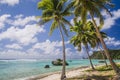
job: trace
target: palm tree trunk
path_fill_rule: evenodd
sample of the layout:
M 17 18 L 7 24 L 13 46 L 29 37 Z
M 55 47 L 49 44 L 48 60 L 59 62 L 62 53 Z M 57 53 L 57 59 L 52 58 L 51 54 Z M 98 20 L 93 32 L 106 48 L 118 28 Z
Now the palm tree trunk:
M 103 57 L 106 67 L 108 67 L 108 65 L 105 57 L 104 50 L 103 52 L 101 48 L 100 47 L 100 46 L 98 46 Z
M 89 54 L 88 50 L 88 46 L 86 44 L 85 48 L 90 62 L 90 64 L 93 70 L 95 70 L 94 65 L 93 67 L 92 61 Z
M 61 80 L 65 80 L 66 78 L 66 72 L 65 74 L 66 70 L 66 60 L 65 47 L 64 39 L 61 27 L 59 26 L 60 33 L 62 41 L 63 51 L 63 65 L 62 69 Z
M 108 58 L 113 69 L 118 76 L 120 76 L 120 71 L 116 64 L 115 63 L 112 59 L 109 52 L 103 39 L 99 31 L 96 23 L 94 19 L 94 17 L 95 16 L 91 15 L 92 20 L 94 25 L 94 27 L 96 30 L 98 38 L 99 38 L 104 50 L 107 57 Z

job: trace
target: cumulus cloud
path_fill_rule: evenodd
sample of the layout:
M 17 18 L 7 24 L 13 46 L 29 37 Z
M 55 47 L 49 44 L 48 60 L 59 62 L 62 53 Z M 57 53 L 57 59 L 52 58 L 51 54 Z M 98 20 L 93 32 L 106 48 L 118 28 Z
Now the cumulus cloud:
M 5 31 L 0 34 L 0 40 L 7 39 L 11 40 L 12 41 L 16 41 L 23 44 L 23 45 L 27 45 L 27 44 L 36 42 L 37 40 L 38 39 L 34 36 L 37 34 L 46 31 L 42 28 L 44 27 L 39 27 L 38 25 L 34 24 L 30 25 L 27 25 L 23 28 L 22 29 L 20 28 L 13 27 L 13 26 L 9 28 Z
M 37 22 L 37 20 L 35 16 L 31 16 L 25 17 L 24 16 L 20 14 L 20 15 L 15 16 L 16 19 L 13 21 L 12 20 L 12 25 L 15 26 L 25 26 L 25 25 L 30 23 Z
M 18 44 L 13 43 L 15 44 L 10 44 L 5 46 L 6 48 L 15 49 L 22 49 L 22 47 Z
M 107 11 L 102 11 L 102 15 L 103 15 L 105 19 L 104 20 L 104 25 L 102 29 L 103 30 L 110 29 L 114 24 L 115 26 L 115 21 L 120 18 L 120 9 L 112 11 L 111 10 L 112 17 L 105 12 Z M 99 25 L 99 19 L 97 18 L 95 18 L 97 25 Z M 73 26 L 74 24 L 74 22 L 72 18 L 70 22 Z M 81 18 L 77 19 L 80 20 L 80 19 Z M 91 20 L 90 18 L 89 20 Z
M 9 22 L 9 18 L 12 16 L 9 14 L 3 14 L 5 15 L 1 15 L 0 18 L 0 29 L 1 29 L 5 27 L 5 24 Z
M 113 11 L 111 12 L 113 16 L 112 17 L 108 16 L 109 15 L 104 12 L 103 13 L 104 17 L 105 15 L 104 27 L 103 25 L 103 30 L 111 28 L 114 24 L 115 26 L 115 20 L 119 19 L 120 17 L 120 9 L 119 9 L 115 11 Z
M 0 0 L 0 4 L 9 4 L 7 5 L 13 6 L 17 4 L 19 4 L 19 0 Z
M 116 47 L 120 46 L 120 41 L 115 39 L 114 37 L 109 37 L 105 39 L 104 39 L 106 44 L 109 46 Z
M 0 33 L 0 39 L 1 37 L 0 41 L 4 40 L 8 40 L 12 42 L 13 41 L 17 41 L 17 43 L 19 43 L 23 45 L 28 45 L 28 44 L 37 42 L 38 40 L 36 35 L 39 33 L 41 33 L 45 32 L 44 25 L 38 26 L 40 25 L 35 24 L 37 23 L 36 17 L 35 19 L 35 16 L 29 16 L 25 17 L 24 15 L 20 14 L 21 15 L 12 16 L 9 14 L 5 14 L 1 16 L 0 17 L 0 28 L 5 30 L 1 32 Z
M 5 50 L 4 50 L 0 52 L 0 58 L 8 58 L 6 59 L 10 58 L 8 59 L 14 58 L 18 58 L 16 59 L 23 58 L 28 58 L 26 59 L 31 58 L 37 59 L 35 58 L 40 59 L 51 59 L 62 58 L 62 42 L 60 41 L 51 41 L 47 39 L 46 41 L 37 43 L 32 46 L 31 48 L 27 49 L 23 52 L 21 49 L 22 49 L 21 45 L 17 44 L 6 45 L 5 47 L 9 49 Z M 71 48 L 66 47 L 68 48 L 66 48 L 66 54 L 68 55 L 65 55 L 69 58 L 71 58 L 76 57 L 72 55 L 78 55 L 74 53 L 75 54 L 71 55 L 72 54 L 71 50 L 72 52 Z M 65 41 L 67 46 L 68 43 L 67 42 L 69 41 Z
M 23 18 L 25 16 L 23 14 L 19 14 L 19 15 L 14 16 L 14 18 L 19 19 L 19 18 Z
M 34 52 L 35 53 L 29 53 L 22 51 L 17 50 L 13 50 L 7 49 L 9 50 L 1 51 L 0 55 L 0 59 L 15 59 L 28 58 L 26 59 L 31 58 L 39 58 L 41 56 L 39 54 Z
M 45 42 L 37 43 L 33 46 L 33 49 L 38 49 L 42 51 L 43 51 L 43 53 L 48 54 L 52 53 L 50 54 L 54 53 L 54 55 L 59 54 L 61 53 L 60 48 L 57 47 L 62 47 L 62 42 L 60 41 L 61 42 L 57 41 L 53 41 L 47 40 Z
M 4 28 L 7 23 L 9 26 L 21 27 L 25 27 L 27 24 L 31 25 L 29 24 L 33 24 L 37 22 L 38 22 L 38 18 L 37 20 L 35 16 L 29 16 L 25 17 L 24 15 L 20 14 L 21 15 L 12 16 L 9 14 L 4 14 L 0 16 L 0 29 Z
M 34 44 L 32 48 L 27 51 L 30 52 L 35 52 L 36 51 L 42 55 L 46 56 L 48 58 L 62 58 L 63 53 L 62 52 L 62 41 L 51 41 L 47 39 L 47 40 L 43 42 L 37 43 L 35 45 Z M 81 54 L 79 54 L 81 52 L 77 53 L 79 52 L 76 52 L 76 50 L 69 48 L 71 47 L 66 47 L 66 55 L 67 59 L 76 58 L 81 58 Z M 68 45 L 69 45 L 68 42 L 70 41 L 65 41 L 65 44 Z
M 0 35 L 0 42 L 3 44 L 0 44 L 0 46 L 4 46 L 0 48 L 0 58 L 35 58 L 42 56 L 43 58 L 43 55 L 38 53 L 40 52 L 38 51 L 32 50 L 32 47 L 30 50 L 28 47 L 32 46 L 32 45 L 37 43 L 38 41 L 38 37 L 36 36 L 40 33 L 44 33 L 45 32 L 44 25 L 39 26 L 39 25 L 35 24 L 37 23 L 36 17 L 35 19 L 35 16 L 25 16 L 21 14 L 20 15 L 12 16 L 9 14 L 5 14 L 0 16 L 0 26 L 1 30 Z M 7 39 L 7 43 L 3 41 L 6 41 Z M 58 51 L 57 49 L 56 52 Z

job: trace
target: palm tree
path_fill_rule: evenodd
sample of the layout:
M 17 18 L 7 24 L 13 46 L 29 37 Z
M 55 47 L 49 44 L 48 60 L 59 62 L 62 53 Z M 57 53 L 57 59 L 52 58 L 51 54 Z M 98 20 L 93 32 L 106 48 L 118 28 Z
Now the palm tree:
M 100 50 L 100 54 L 101 53 L 105 63 L 106 67 L 108 67 L 106 59 L 106 56 L 104 52 L 101 47 L 101 43 L 98 37 L 97 38 L 97 34 L 94 35 L 97 48 Z M 103 38 L 107 38 L 107 34 L 101 31 L 100 32 L 100 33 L 102 37 Z M 92 30 L 96 30 L 95 29 L 94 26 Z M 91 23 L 92 25 L 94 24 L 92 23 Z M 100 28 L 99 27 L 99 29 L 100 29 Z M 96 32 L 97 31 L 95 31 L 95 32 Z
M 104 19 L 101 13 L 101 10 L 105 10 L 106 12 L 112 16 L 110 12 L 107 8 L 106 6 L 113 7 L 113 5 L 110 1 L 112 0 L 73 0 L 69 6 L 69 7 L 74 6 L 74 13 L 76 17 L 79 17 L 80 16 L 83 22 L 84 23 L 85 23 L 88 17 L 90 16 L 94 25 L 94 27 L 97 33 L 97 37 L 99 38 L 105 53 L 110 62 L 111 65 L 113 69 L 119 77 L 120 75 L 120 70 L 114 62 L 111 57 L 109 52 L 103 39 L 101 35 L 95 20 L 95 16 L 96 17 L 99 19 L 100 23 L 100 25 L 103 25 L 104 24 L 104 20 L 102 19 Z M 88 15 L 89 12 L 89 16 Z
M 98 47 L 100 51 L 101 55 L 102 54 L 106 67 L 108 67 L 107 60 L 106 62 L 106 57 L 103 50 L 101 48 L 99 44 Z
M 91 29 L 93 27 L 89 27 L 91 26 L 90 22 L 89 22 L 84 25 L 80 20 L 79 22 L 75 22 L 75 26 L 70 29 L 72 32 L 76 32 L 76 35 L 73 36 L 70 41 L 74 46 L 78 47 L 78 50 L 81 51 L 81 48 L 82 44 L 85 46 L 86 52 L 88 56 L 90 63 L 91 66 L 93 70 L 95 69 L 93 65 L 92 61 L 89 54 L 89 47 L 88 46 L 90 43 L 91 47 L 95 47 L 97 45 L 93 42 L 94 40 L 94 36 L 93 36 L 95 33 L 96 32 L 92 32 Z
M 62 39 L 63 53 L 63 65 L 62 69 L 61 80 L 64 80 L 66 77 L 66 72 L 65 74 L 66 70 L 66 62 L 65 64 L 66 60 L 65 48 L 64 37 L 63 32 L 68 36 L 67 30 L 65 26 L 65 24 L 71 26 L 72 26 L 69 22 L 69 21 L 65 19 L 66 16 L 70 16 L 71 13 L 70 13 L 69 9 L 66 8 L 65 3 L 68 1 L 66 0 L 41 0 L 38 4 L 38 9 L 42 10 L 42 16 L 40 16 L 41 19 L 39 24 L 43 24 L 48 22 L 51 21 L 52 21 L 52 23 L 50 29 L 50 36 L 52 33 L 56 28 L 59 29 L 61 38 Z

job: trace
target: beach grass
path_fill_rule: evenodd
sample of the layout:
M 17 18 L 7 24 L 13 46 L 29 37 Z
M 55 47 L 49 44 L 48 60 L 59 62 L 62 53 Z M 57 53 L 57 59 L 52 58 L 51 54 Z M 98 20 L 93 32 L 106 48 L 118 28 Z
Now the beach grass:
M 65 80 L 113 80 L 113 79 L 115 76 L 116 75 L 114 71 L 113 71 L 111 66 L 109 65 L 107 66 L 109 67 L 107 67 L 103 65 L 98 65 L 94 68 L 96 68 L 96 70 L 92 70 L 89 66 L 81 67 L 74 69 L 69 70 L 65 73 L 67 73 L 66 76 L 67 74 L 67 79 Z M 55 72 L 53 73 L 52 73 L 48 75 L 43 76 L 39 76 L 39 75 L 33 78 L 28 78 L 28 80 L 60 80 L 60 72 Z M 116 64 L 119 66 L 120 68 L 120 64 Z
M 115 75 L 116 75 L 114 71 L 113 71 L 111 66 L 109 65 L 108 67 L 104 66 L 102 66 L 96 67 L 96 70 L 89 69 L 85 71 L 85 74 L 81 76 L 77 76 L 72 78 L 68 78 L 67 80 L 112 80 Z M 116 64 L 118 65 L 119 68 L 120 66 L 120 64 Z

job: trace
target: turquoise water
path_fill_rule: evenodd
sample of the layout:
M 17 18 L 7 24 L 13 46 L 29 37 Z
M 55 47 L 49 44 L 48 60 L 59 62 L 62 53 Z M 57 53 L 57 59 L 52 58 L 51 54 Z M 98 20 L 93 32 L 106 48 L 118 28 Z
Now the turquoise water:
M 46 73 L 58 71 L 60 71 L 62 67 L 60 66 L 53 66 L 51 63 L 52 60 L 0 60 L 0 80 L 12 80 L 20 78 L 22 78 L 35 75 Z M 76 68 L 82 66 L 88 66 L 89 64 L 89 60 L 85 59 L 86 60 L 72 60 L 72 61 L 71 63 L 68 59 L 69 66 L 67 66 L 67 69 Z M 101 64 L 97 62 L 100 60 L 92 60 L 93 64 L 96 65 Z M 44 68 L 45 65 L 50 65 L 51 68 L 47 69 Z M 115 62 L 120 62 L 120 60 L 118 60 Z

